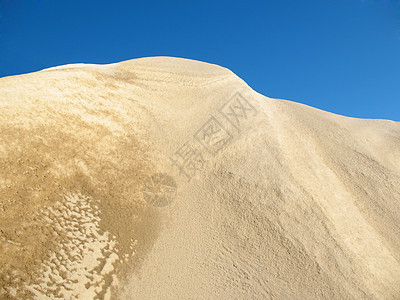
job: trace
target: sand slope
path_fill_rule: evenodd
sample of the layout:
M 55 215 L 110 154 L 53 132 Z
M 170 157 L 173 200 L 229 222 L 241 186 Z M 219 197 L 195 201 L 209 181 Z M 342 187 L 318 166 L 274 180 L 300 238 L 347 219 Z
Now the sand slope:
M 257 93 L 230 71 L 219 66 L 178 58 L 157 57 L 139 59 L 103 66 L 98 65 L 57 67 L 30 74 L 0 78 L 0 298 L 131 299 L 355 299 L 399 299 L 400 290 L 400 124 L 392 121 L 347 118 L 288 101 L 269 98 Z

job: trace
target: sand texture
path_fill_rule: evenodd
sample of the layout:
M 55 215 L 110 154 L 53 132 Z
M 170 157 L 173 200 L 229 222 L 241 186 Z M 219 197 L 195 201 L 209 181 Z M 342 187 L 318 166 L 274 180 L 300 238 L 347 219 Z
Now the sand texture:
M 400 299 L 400 124 L 392 121 L 354 119 L 333 114 L 290 101 L 269 98 L 257 93 L 230 70 L 214 65 L 179 58 L 156 57 L 137 59 L 109 65 L 68 65 L 0 79 L 0 299 Z

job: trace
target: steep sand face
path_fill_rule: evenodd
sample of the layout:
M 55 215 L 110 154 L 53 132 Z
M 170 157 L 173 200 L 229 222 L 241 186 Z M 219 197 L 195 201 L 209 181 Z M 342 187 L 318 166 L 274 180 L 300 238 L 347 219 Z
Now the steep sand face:
M 30 74 L 0 79 L 0 298 L 55 297 L 70 299 L 110 298 L 129 299 L 250 299 L 327 298 L 338 299 L 361 298 L 394 299 L 400 296 L 400 123 L 381 120 L 362 120 L 343 117 L 288 101 L 268 98 L 255 92 L 229 70 L 213 65 L 184 59 L 157 57 L 138 59 L 105 66 L 83 65 L 53 68 Z

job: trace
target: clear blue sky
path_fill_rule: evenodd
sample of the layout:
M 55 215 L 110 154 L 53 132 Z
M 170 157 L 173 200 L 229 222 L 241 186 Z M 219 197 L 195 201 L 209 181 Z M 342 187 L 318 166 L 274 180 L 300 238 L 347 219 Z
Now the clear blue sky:
M 52 0 L 44 1 L 0 0 L 0 77 L 36 71 L 47 67 L 71 63 L 107 63 L 147 56 L 172 56 L 189 58 L 219 64 L 230 69 L 242 78 L 255 90 L 267 96 L 292 100 L 333 112 L 354 117 L 388 119 L 400 121 L 400 0 L 336 0 L 198 1 L 117 1 Z

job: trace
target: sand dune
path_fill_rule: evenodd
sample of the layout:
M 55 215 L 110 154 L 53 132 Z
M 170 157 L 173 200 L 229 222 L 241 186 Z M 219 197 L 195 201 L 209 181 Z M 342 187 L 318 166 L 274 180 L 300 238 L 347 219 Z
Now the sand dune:
M 179 58 L 156 57 L 137 59 L 109 65 L 71 65 L 0 79 L 0 299 L 361 299 L 400 299 L 400 124 L 392 121 L 347 118 L 289 101 L 269 98 L 255 92 L 231 71 L 215 65 Z

